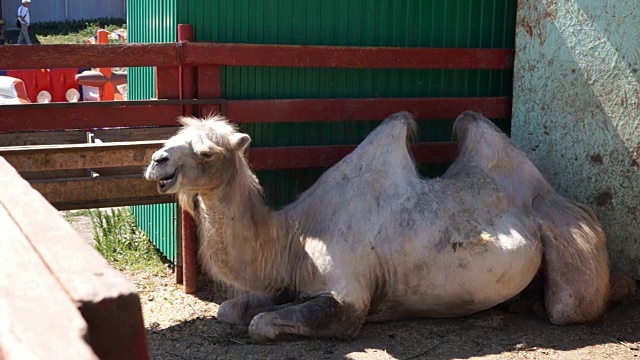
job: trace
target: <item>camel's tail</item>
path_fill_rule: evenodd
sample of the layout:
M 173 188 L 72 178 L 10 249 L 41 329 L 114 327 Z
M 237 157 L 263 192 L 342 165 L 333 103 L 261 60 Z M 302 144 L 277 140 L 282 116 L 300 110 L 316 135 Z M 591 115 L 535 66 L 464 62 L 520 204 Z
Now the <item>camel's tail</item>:
M 566 199 L 553 192 L 535 198 L 532 205 L 535 216 L 539 222 L 540 233 L 544 248 L 545 303 L 551 322 L 558 325 L 590 321 L 602 315 L 608 303 L 610 291 L 610 274 L 605 235 L 597 218 L 589 207 Z

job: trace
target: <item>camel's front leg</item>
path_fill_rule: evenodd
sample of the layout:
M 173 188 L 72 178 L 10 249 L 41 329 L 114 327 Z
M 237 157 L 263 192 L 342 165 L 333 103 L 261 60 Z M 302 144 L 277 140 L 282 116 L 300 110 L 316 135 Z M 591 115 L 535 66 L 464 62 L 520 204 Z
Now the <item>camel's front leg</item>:
M 225 323 L 233 325 L 248 325 L 253 318 L 258 314 L 263 312 L 279 310 L 292 305 L 291 301 L 295 299 L 294 295 L 282 293 L 275 296 L 268 296 L 249 293 L 226 301 L 221 304 L 216 315 L 217 319 Z
M 249 334 L 255 341 L 266 341 L 275 339 L 279 335 L 286 334 L 322 337 L 352 338 L 357 335 L 364 321 L 365 315 L 360 313 L 352 306 L 340 303 L 333 296 L 319 296 L 306 302 L 284 308 L 277 311 L 261 313 L 254 317 L 249 326 Z

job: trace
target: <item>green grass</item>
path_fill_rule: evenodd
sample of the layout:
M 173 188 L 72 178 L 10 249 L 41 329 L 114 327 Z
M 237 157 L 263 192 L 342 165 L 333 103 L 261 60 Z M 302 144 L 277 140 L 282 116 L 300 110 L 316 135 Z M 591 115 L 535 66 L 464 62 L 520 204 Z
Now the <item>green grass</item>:
M 106 210 L 90 210 L 95 247 L 111 265 L 120 270 L 145 270 L 156 273 L 164 270 L 164 260 L 162 255 L 153 245 L 144 233 L 137 227 L 135 219 L 129 208 L 119 208 Z

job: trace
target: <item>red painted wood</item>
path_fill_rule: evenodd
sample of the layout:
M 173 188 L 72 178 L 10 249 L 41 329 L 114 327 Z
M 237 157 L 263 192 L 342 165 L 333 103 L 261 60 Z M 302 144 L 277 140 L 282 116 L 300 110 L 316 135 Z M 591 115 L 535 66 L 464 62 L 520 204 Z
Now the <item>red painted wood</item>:
M 194 294 L 197 290 L 197 286 L 198 275 L 197 268 L 197 235 L 194 217 L 182 208 L 181 213 L 182 255 L 182 277 L 185 294 Z M 194 68 L 190 66 L 180 66 L 180 99 L 190 99 L 194 97 Z M 178 42 L 185 43 L 193 40 L 193 29 L 192 25 L 186 24 L 178 24 Z M 183 108 L 183 116 L 189 116 L 195 115 L 193 105 L 185 105 Z
M 481 98 L 381 98 L 359 99 L 328 99 L 254 100 L 230 100 L 227 104 L 227 115 L 233 122 L 244 123 L 300 122 L 319 121 L 349 121 L 382 120 L 393 113 L 400 111 L 410 111 L 419 119 L 454 119 L 466 110 L 472 110 L 480 112 L 490 118 L 507 118 L 511 116 L 511 99 L 504 97 L 483 97 Z
M 233 122 L 242 123 L 297 122 L 320 121 L 324 122 L 345 121 L 382 120 L 394 112 L 408 110 L 421 119 L 453 119 L 466 110 L 478 111 L 491 118 L 509 118 L 511 113 L 511 98 L 482 98 L 356 99 L 230 100 L 227 104 L 227 115 Z M 64 107 L 56 107 L 52 104 L 4 105 L 0 114 L 0 133 L 7 132 L 142 126 L 176 126 L 176 118 L 182 114 L 182 105 L 128 105 L 124 101 L 121 106 L 97 108 L 90 103 L 64 104 Z M 177 68 L 161 68 L 157 73 L 162 74 L 158 78 L 158 96 L 164 98 L 177 98 L 181 96 L 179 92 Z M 219 88 L 202 88 L 198 90 L 204 92 L 207 97 L 219 94 Z M 220 74 L 213 68 L 209 74 Z
M 52 109 L 48 104 L 26 106 L 22 105 L 3 105 L 0 109 L 0 133 L 9 132 L 78 129 L 106 128 L 111 127 L 158 126 L 177 126 L 176 118 L 182 114 L 181 105 L 131 106 L 123 105 L 124 106 L 105 107 L 83 106 L 82 102 L 70 107 Z
M 220 78 L 220 67 L 212 65 L 205 65 L 197 67 L 197 96 L 201 99 L 218 99 L 222 97 Z M 206 117 L 216 113 L 220 113 L 222 108 L 218 105 L 199 105 L 199 116 Z
M 181 67 L 181 99 L 190 99 L 194 98 L 195 91 L 194 74 L 194 67 Z M 188 105 L 183 105 L 183 116 L 195 116 L 194 105 L 186 104 Z
M 197 235 L 195 222 L 193 217 L 184 210 L 181 210 L 181 221 L 182 243 L 182 269 L 184 292 L 191 295 L 197 291 L 197 281 L 198 277 L 197 264 Z
M 186 42 L 193 41 L 194 39 L 193 25 L 189 24 L 178 24 L 177 31 L 178 42 Z
M 309 67 L 384 68 L 490 69 L 509 69 L 513 67 L 513 49 L 437 48 L 348 47 L 336 46 L 280 45 L 201 43 L 189 43 L 179 47 L 174 43 L 162 44 L 119 44 L 97 45 L 64 44 L 48 45 L 34 45 L 28 48 L 16 46 L 3 47 L 0 59 L 0 68 L 5 70 L 20 69 L 102 67 L 159 66 L 179 66 L 182 54 L 186 65 L 274 66 Z
M 273 170 L 292 169 L 315 168 L 326 168 L 332 166 L 345 156 L 355 149 L 356 145 L 334 145 L 332 146 L 308 146 L 292 147 L 270 148 L 253 148 L 249 150 L 248 158 L 253 170 Z M 417 163 L 451 163 L 455 158 L 458 144 L 451 142 L 444 143 L 420 143 L 411 145 L 411 150 Z
M 294 67 L 386 68 L 439 69 L 513 69 L 514 49 L 446 48 L 351 47 L 339 46 L 277 45 L 221 43 L 188 43 L 183 47 L 184 61 L 190 65 L 200 65 L 213 64 L 233 66 L 271 66 Z
M 157 67 L 155 72 L 156 80 L 156 98 L 161 99 L 180 99 L 181 95 L 181 88 L 180 67 Z
M 1 48 L 0 59 L 0 69 L 6 70 L 19 69 L 64 68 L 130 67 L 137 66 L 180 66 L 180 50 L 175 43 L 165 43 L 163 44 L 118 44 L 100 45 L 96 44 L 90 45 L 83 44 L 47 45 L 33 45 L 28 47 L 18 46 L 5 46 Z

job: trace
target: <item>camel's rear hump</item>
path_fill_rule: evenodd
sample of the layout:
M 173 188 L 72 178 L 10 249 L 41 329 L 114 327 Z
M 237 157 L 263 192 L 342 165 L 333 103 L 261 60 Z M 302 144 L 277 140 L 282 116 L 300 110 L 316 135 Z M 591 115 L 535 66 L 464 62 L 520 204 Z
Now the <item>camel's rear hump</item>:
M 487 118 L 475 112 L 466 112 L 459 116 L 454 124 L 454 134 L 459 140 L 460 155 L 444 176 L 464 176 L 469 169 L 480 169 L 490 175 L 501 190 L 505 194 L 526 213 L 533 212 L 533 220 L 537 221 L 544 250 L 545 300 L 550 320 L 555 324 L 566 324 L 593 320 L 604 312 L 610 292 L 609 280 L 610 274 L 605 235 L 597 218 L 590 208 L 562 197 L 555 191 L 525 154 Z

